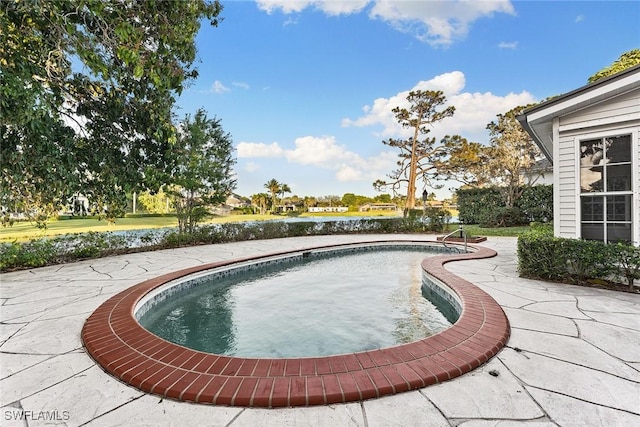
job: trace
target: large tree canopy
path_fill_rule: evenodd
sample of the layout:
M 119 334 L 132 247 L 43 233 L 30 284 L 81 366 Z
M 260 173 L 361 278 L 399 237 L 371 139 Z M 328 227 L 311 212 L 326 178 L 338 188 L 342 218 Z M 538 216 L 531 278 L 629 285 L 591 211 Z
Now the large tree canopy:
M 95 202 L 117 208 L 126 190 L 156 186 L 161 182 L 154 182 L 158 171 L 165 171 L 167 146 L 175 141 L 172 111 L 176 97 L 197 73 L 193 65 L 196 56 L 195 39 L 202 17 L 217 25 L 222 6 L 216 1 L 201 0 L 181 1 L 84 0 L 18 0 L 3 2 L 0 8 L 0 58 L 1 74 L 0 97 L 2 144 L 2 204 L 11 208 L 19 204 L 26 210 L 47 205 L 54 206 L 74 191 L 92 195 Z
M 505 189 L 505 202 L 508 207 L 513 207 L 516 201 L 522 194 L 524 184 L 531 185 L 536 178 L 532 172 L 535 165 L 536 160 L 542 157 L 540 150 L 535 144 L 530 136 L 524 129 L 517 120 L 517 116 L 524 110 L 532 105 L 527 106 L 519 106 L 503 114 L 497 114 L 497 120 L 486 125 L 490 135 L 490 145 L 487 149 L 488 167 L 493 183 Z
M 600 79 L 619 72 L 636 65 L 640 64 L 640 49 L 633 49 L 623 54 L 615 61 L 610 65 L 599 71 L 590 77 L 587 82 L 592 83 Z
M 377 180 L 373 185 L 378 190 L 390 188 L 396 193 L 399 188 L 407 185 L 407 199 L 405 209 L 405 216 L 409 209 L 415 208 L 416 188 L 416 180 L 421 177 L 426 184 L 430 184 L 430 178 L 436 177 L 436 161 L 445 154 L 445 147 L 437 144 L 435 138 L 425 137 L 430 131 L 429 127 L 435 123 L 453 115 L 455 110 L 453 106 L 442 108 L 447 100 L 442 91 L 418 90 L 409 92 L 407 99 L 410 108 L 396 107 L 392 110 L 399 124 L 412 130 L 413 136 L 407 139 L 397 139 L 391 138 L 382 142 L 386 145 L 400 149 L 397 169 L 388 175 L 389 181 Z

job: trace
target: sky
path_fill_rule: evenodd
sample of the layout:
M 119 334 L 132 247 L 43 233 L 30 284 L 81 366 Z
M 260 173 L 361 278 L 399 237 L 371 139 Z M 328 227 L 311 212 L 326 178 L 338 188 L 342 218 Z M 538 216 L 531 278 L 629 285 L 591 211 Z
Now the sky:
M 199 77 L 179 96 L 177 114 L 181 118 L 201 108 L 220 120 L 224 131 L 231 134 L 235 146 L 237 194 L 245 196 L 267 191 L 263 185 L 272 178 L 289 185 L 293 195 L 318 197 L 351 193 L 372 197 L 378 194 L 371 184 L 394 170 L 399 152 L 381 143 L 386 138 L 408 137 L 407 129 L 400 128 L 391 111 L 395 106 L 407 107 L 406 97 L 411 90 L 441 90 L 455 110 L 454 116 L 434 125 L 429 135 L 438 138 L 455 134 L 486 145 L 489 141 L 486 125 L 514 107 L 537 102 L 584 86 L 591 75 L 614 62 L 622 53 L 640 47 L 640 1 L 483 1 L 295 0 L 223 1 L 222 21 L 216 28 L 204 22 L 197 37 Z M 442 182 L 443 189 L 426 188 L 440 199 L 450 197 L 450 189 L 460 186 L 454 182 Z M 423 192 L 422 182 L 418 182 L 418 193 Z

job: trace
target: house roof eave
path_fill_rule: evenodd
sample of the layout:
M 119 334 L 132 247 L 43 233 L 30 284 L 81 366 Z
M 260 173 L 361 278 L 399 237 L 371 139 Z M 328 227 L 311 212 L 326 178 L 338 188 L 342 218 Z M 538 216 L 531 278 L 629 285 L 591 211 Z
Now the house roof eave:
M 620 72 L 541 103 L 525 110 L 517 118 L 523 127 L 532 137 L 547 158 L 552 162 L 553 142 L 553 135 L 549 132 L 553 119 L 601 102 L 640 87 L 640 64 Z

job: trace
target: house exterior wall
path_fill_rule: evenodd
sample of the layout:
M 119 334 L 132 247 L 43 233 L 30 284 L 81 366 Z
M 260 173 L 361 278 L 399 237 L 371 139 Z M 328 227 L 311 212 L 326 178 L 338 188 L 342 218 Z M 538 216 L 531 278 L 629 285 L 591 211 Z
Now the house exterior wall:
M 633 195 L 632 220 L 633 224 L 632 239 L 636 245 L 640 245 L 640 89 L 638 89 L 568 115 L 561 116 L 554 121 L 554 171 L 555 231 L 556 237 L 581 238 L 580 161 L 580 140 L 607 137 L 631 133 L 632 149 L 632 191 Z
M 571 136 L 563 135 L 559 137 L 559 141 L 555 146 L 557 153 L 554 157 L 557 159 L 554 163 L 554 188 L 556 194 L 554 200 L 558 214 L 555 217 L 555 234 L 560 237 L 578 237 L 578 235 L 579 187 L 576 172 L 578 171 L 575 141 Z

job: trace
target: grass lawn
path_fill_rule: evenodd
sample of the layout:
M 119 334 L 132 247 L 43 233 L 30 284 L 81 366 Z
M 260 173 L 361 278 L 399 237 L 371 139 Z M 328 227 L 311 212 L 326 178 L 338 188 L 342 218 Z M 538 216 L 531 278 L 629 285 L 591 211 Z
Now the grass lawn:
M 39 229 L 29 222 L 25 221 L 17 222 L 11 227 L 5 227 L 0 230 L 0 241 L 24 240 L 41 237 L 75 233 L 80 233 L 94 231 L 99 232 L 157 228 L 177 226 L 177 219 L 174 217 L 137 217 L 135 218 L 119 218 L 115 224 L 110 224 L 105 221 L 101 221 L 96 218 L 80 218 L 53 220 L 48 222 L 46 231 Z
M 530 226 L 501 227 L 499 228 L 484 228 L 477 225 L 463 225 L 464 230 L 469 234 L 467 235 L 476 237 L 481 236 L 511 236 L 516 237 L 525 232 L 530 231 Z M 450 230 L 452 231 L 455 229 L 450 226 Z
M 41 230 L 28 222 L 16 222 L 13 226 L 0 229 L 0 242 L 7 242 L 16 240 L 21 241 L 42 237 L 76 233 L 91 232 L 119 231 L 173 227 L 177 227 L 177 218 L 172 216 L 154 217 L 132 217 L 118 218 L 115 224 L 110 224 L 105 221 L 100 221 L 96 218 L 74 218 L 54 220 L 50 221 L 46 230 Z M 482 228 L 476 225 L 465 225 L 464 227 L 470 236 L 517 236 L 522 233 L 529 230 L 529 226 L 501 228 Z M 399 216 L 401 213 L 390 211 L 377 211 L 371 212 L 319 213 L 304 213 L 298 216 L 302 218 L 309 217 L 369 217 L 373 216 L 388 217 Z M 287 217 L 276 215 L 265 215 L 255 214 L 253 215 L 234 215 L 212 218 L 205 223 L 220 223 L 282 219 Z M 452 223 L 448 228 L 452 231 L 458 226 Z
M 153 217 L 149 216 L 133 217 L 118 218 L 114 224 L 110 224 L 105 221 L 101 221 L 96 218 L 67 218 L 49 221 L 46 230 L 39 229 L 29 222 L 17 222 L 11 227 L 0 228 L 0 242 L 5 242 L 17 240 L 22 241 L 37 238 L 67 234 L 88 232 L 92 231 L 97 232 L 134 230 L 173 227 L 177 227 L 177 218 L 172 216 Z M 220 223 L 254 221 L 283 219 L 287 216 L 255 214 L 251 215 L 232 215 L 220 217 L 213 217 L 204 223 Z M 362 216 L 398 216 L 396 212 L 382 212 L 375 212 L 319 213 L 315 214 L 303 213 L 300 217 L 326 216 L 330 217 L 351 216 L 355 217 Z

